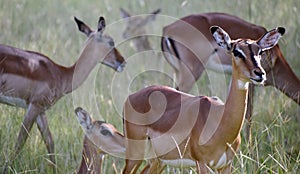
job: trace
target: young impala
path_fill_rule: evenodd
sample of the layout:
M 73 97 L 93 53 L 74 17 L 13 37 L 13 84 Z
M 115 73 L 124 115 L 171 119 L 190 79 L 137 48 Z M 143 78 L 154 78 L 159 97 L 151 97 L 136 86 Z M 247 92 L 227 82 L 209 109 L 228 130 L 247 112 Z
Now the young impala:
M 160 13 L 160 9 L 158 9 L 145 17 L 143 16 L 133 16 L 128 12 L 122 8 L 120 8 L 120 11 L 123 18 L 127 18 L 127 25 L 123 33 L 123 38 L 126 39 L 133 39 L 133 44 L 136 50 L 136 51 L 141 52 L 143 51 L 152 50 L 150 43 L 146 34 L 146 30 L 145 28 L 148 23 L 154 20 L 157 14 Z
M 71 92 L 80 86 L 88 76 L 97 63 L 102 63 L 118 71 L 122 71 L 125 62 L 123 58 L 116 48 L 114 48 L 113 39 L 109 36 L 103 34 L 105 27 L 105 21 L 103 17 L 99 18 L 97 31 L 92 30 L 87 25 L 75 17 L 76 22 L 80 31 L 87 35 L 88 38 L 82 52 L 75 64 L 69 67 L 65 67 L 55 63 L 46 56 L 36 52 L 23 50 L 9 46 L 0 45 L 0 102 L 13 106 L 27 108 L 15 147 L 15 151 L 12 159 L 19 153 L 26 141 L 33 125 L 35 121 L 49 153 L 51 162 L 55 165 L 55 157 L 54 144 L 50 130 L 46 118 L 45 112 L 63 96 Z
M 222 49 L 219 49 L 209 31 L 209 27 L 213 25 L 218 25 L 228 32 L 228 33 L 233 39 L 244 38 L 257 39 L 266 32 L 265 28 L 253 24 L 245 21 L 237 17 L 222 13 L 205 13 L 203 14 L 193 15 L 187 16 L 163 28 L 163 36 L 161 42 L 162 49 L 165 53 L 165 58 L 175 70 L 178 85 L 177 88 L 181 91 L 186 92 L 190 91 L 192 87 L 201 75 L 205 68 L 218 72 L 232 73 L 231 62 L 230 55 Z M 275 45 L 272 49 L 262 52 L 263 61 L 262 62 L 262 66 L 265 70 L 267 74 L 267 79 L 264 85 L 270 85 L 275 87 L 299 104 L 300 104 L 300 81 L 291 69 L 281 51 L 279 45 Z M 253 101 L 253 87 L 251 84 L 250 86 L 248 107 L 246 117 L 251 120 Z
M 115 129 L 113 125 L 110 124 L 103 121 L 94 121 L 91 117 L 88 112 L 79 107 L 75 109 L 78 120 L 80 124 L 84 130 L 85 134 L 83 145 L 82 156 L 80 167 L 77 173 L 80 174 L 85 174 L 89 173 L 100 174 L 101 172 L 101 167 L 103 159 L 103 155 L 107 154 L 111 154 L 118 157 L 125 158 L 125 139 L 123 135 Z
M 215 98 L 204 96 L 193 96 L 165 86 L 151 86 L 143 89 L 129 96 L 124 105 L 124 129 L 126 153 L 126 164 L 123 173 L 127 174 L 136 172 L 143 159 L 151 159 L 149 173 L 160 172 L 166 164 L 176 166 L 191 166 L 196 165 L 198 173 L 207 173 L 210 171 L 217 171 L 223 173 L 230 173 L 230 168 L 234 155 L 238 148 L 241 142 L 240 133 L 244 118 L 249 83 L 260 85 L 264 84 L 266 78 L 266 74 L 260 63 L 261 55 L 263 52 L 272 48 L 276 45 L 279 39 L 285 32 L 285 28 L 278 28 L 265 33 L 259 40 L 243 39 L 231 40 L 230 36 L 222 29 L 217 26 L 212 26 L 210 30 L 217 44 L 232 55 L 232 74 L 231 85 L 227 99 L 225 103 Z

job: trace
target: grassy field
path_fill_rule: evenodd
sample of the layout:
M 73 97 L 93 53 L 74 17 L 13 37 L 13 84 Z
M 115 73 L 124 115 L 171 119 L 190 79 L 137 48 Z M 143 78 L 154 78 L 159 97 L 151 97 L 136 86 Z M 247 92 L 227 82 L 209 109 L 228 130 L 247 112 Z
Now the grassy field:
M 108 32 L 114 37 L 119 50 L 128 60 L 127 68 L 132 69 L 136 68 L 136 72 L 144 72 L 133 78 L 128 73 L 118 74 L 109 68 L 99 64 L 89 79 L 83 86 L 72 94 L 64 97 L 53 107 L 46 112 L 55 143 L 57 166 L 58 173 L 72 173 L 80 166 L 83 132 L 76 119 L 74 108 L 80 106 L 91 112 L 95 119 L 103 119 L 115 125 L 119 130 L 123 130 L 122 125 L 122 117 L 120 113 L 125 94 L 130 93 L 147 85 L 156 84 L 172 85 L 172 80 L 165 74 L 172 74 L 172 70 L 159 53 L 156 57 L 141 55 L 145 59 L 140 60 L 128 43 L 122 39 L 122 31 L 125 26 L 121 19 L 119 8 L 122 7 L 131 11 L 135 14 L 142 14 L 161 8 L 163 15 L 178 18 L 194 13 L 213 12 L 224 12 L 236 15 L 248 21 L 264 26 L 269 30 L 278 26 L 286 27 L 287 31 L 280 43 L 281 49 L 290 65 L 298 77 L 300 77 L 300 0 L 240 0 L 224 1 L 210 0 L 196 1 L 180 0 L 150 1 L 138 0 L 134 1 L 100 0 L 83 1 L 77 0 L 0 0 L 0 43 L 43 53 L 59 64 L 70 66 L 76 61 L 84 44 L 85 36 L 78 31 L 72 16 L 76 16 L 91 26 L 96 27 L 99 15 L 106 17 Z M 299 106 L 274 88 L 267 87 L 256 90 L 254 106 L 253 130 L 252 134 L 254 146 L 249 148 L 246 139 L 242 141 L 241 149 L 236 156 L 233 169 L 233 173 L 300 173 L 300 120 L 296 117 Z M 47 156 L 47 151 L 35 124 L 24 147 L 10 169 L 10 173 L 51 173 Z M 0 104 L 0 172 L 5 162 L 13 151 L 25 110 Z M 106 156 L 103 168 L 106 173 L 120 173 L 124 165 L 124 160 Z M 212 95 L 207 84 L 208 79 L 205 75 L 196 83 L 201 89 L 201 94 Z M 150 24 L 148 29 L 160 34 L 163 26 L 168 24 L 169 20 L 161 20 Z M 186 173 L 195 172 L 194 169 L 175 169 L 168 167 L 163 173 Z M 159 37 L 154 36 L 150 38 L 152 46 L 159 51 Z M 164 73 L 148 70 L 149 65 L 159 67 Z M 199 92 L 194 89 L 191 93 L 195 94 Z M 119 97 L 120 91 L 125 93 Z

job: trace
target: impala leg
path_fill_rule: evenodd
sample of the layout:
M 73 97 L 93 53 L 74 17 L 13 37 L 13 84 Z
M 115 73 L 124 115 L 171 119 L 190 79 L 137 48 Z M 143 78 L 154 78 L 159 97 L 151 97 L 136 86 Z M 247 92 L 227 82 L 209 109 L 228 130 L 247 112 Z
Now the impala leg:
M 218 173 L 223 174 L 230 174 L 231 172 L 231 165 L 227 165 L 229 166 L 224 167 L 222 170 L 218 171 Z
M 123 171 L 123 174 L 133 174 L 137 173 L 137 171 L 139 167 L 143 161 L 144 160 L 132 160 L 126 159 L 126 162 L 125 167 Z
M 196 170 L 197 174 L 205 174 L 210 173 L 210 172 L 205 164 L 201 163 L 198 161 L 196 161 Z
M 20 151 L 23 147 L 25 143 L 32 128 L 33 124 L 35 121 L 37 117 L 42 111 L 41 109 L 32 104 L 30 104 L 25 115 L 25 117 L 22 123 L 21 129 L 20 129 L 16 145 L 15 146 L 15 153 L 13 158 L 18 155 Z
M 254 85 L 250 83 L 249 86 L 248 96 L 247 107 L 245 118 L 246 118 L 246 139 L 248 139 L 248 143 L 250 146 L 251 148 L 252 144 L 251 129 L 252 116 L 253 112 L 253 105 L 254 89 Z
M 148 174 L 158 174 L 162 173 L 162 172 L 166 165 L 162 164 L 161 163 L 159 159 L 153 159 L 150 165 L 149 169 Z
M 55 157 L 54 152 L 55 154 L 54 142 L 49 128 L 46 116 L 44 112 L 40 114 L 37 117 L 36 121 L 37 125 L 42 137 L 45 144 L 47 148 L 48 153 L 53 166 L 54 168 L 56 163 L 55 161 Z M 55 168 L 54 169 L 55 171 Z

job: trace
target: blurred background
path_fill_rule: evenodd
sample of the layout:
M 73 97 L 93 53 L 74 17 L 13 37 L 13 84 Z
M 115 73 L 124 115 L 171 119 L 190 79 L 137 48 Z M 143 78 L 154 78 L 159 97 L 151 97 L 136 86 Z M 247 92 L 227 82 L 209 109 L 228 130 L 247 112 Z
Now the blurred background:
M 101 119 L 113 124 L 122 132 L 122 117 L 120 112 L 124 98 L 115 96 L 115 91 L 124 89 L 127 95 L 150 84 L 174 85 L 172 74 L 173 70 L 159 52 L 160 48 L 160 36 L 162 28 L 178 18 L 193 14 L 208 12 L 223 12 L 231 14 L 258 25 L 264 26 L 268 30 L 280 26 L 286 27 L 286 33 L 279 43 L 282 51 L 289 64 L 297 76 L 300 77 L 300 0 L 234 0 L 228 1 L 206 0 L 193 1 L 185 0 L 137 0 L 133 1 L 103 0 L 91 0 L 87 1 L 73 0 L 21 0 L 0 0 L 0 43 L 28 50 L 40 52 L 48 56 L 56 63 L 66 66 L 71 66 L 77 59 L 83 47 L 86 36 L 79 32 L 73 18 L 75 16 L 82 20 L 93 28 L 96 28 L 99 16 L 104 16 L 108 27 L 106 32 L 114 38 L 118 49 L 128 62 L 125 68 L 134 69 L 138 72 L 144 72 L 133 78 L 128 79 L 122 82 L 129 74 L 122 75 L 103 65 L 98 65 L 93 72 L 97 78 L 92 78 L 77 91 L 63 98 L 46 112 L 55 143 L 58 173 L 73 173 L 79 167 L 84 133 L 77 121 L 74 111 L 75 107 L 80 106 L 91 112 L 94 119 Z M 300 131 L 299 108 L 297 104 L 272 87 L 257 88 L 255 95 L 252 135 L 255 144 L 250 148 L 244 138 L 240 149 L 234 161 L 233 173 L 300 173 Z M 162 20 L 151 21 L 146 27 L 147 32 L 156 34 L 149 38 L 152 48 L 158 51 L 148 57 L 146 53 L 142 55 L 137 54 L 130 41 L 124 41 L 122 34 L 126 27 L 126 21 L 121 19 L 120 6 L 133 15 L 147 14 L 161 8 Z M 51 173 L 47 156 L 47 152 L 36 126 L 34 125 L 30 136 L 11 169 L 12 173 Z M 0 109 L 0 172 L 8 156 L 12 153 L 23 118 L 25 110 L 1 104 Z M 121 173 L 124 165 L 124 160 L 112 157 L 106 157 L 103 166 L 104 173 Z M 215 95 L 209 90 L 208 77 L 204 74 L 197 83 L 198 88 L 194 88 L 190 93 L 194 94 Z M 168 166 L 163 173 L 195 173 L 194 169 L 190 168 L 174 169 Z M 77 97 L 82 95 L 81 91 L 92 86 L 94 90 L 85 97 L 81 97 L 81 102 Z M 156 71 L 149 71 L 143 64 L 159 68 L 163 73 Z M 146 61 L 139 62 L 139 56 L 147 57 Z M 121 86 L 125 83 L 128 86 Z

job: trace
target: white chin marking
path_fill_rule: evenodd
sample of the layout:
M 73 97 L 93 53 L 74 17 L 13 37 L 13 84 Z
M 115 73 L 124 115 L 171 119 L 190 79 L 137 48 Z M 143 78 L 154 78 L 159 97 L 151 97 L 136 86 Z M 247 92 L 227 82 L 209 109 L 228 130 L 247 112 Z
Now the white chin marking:
M 249 85 L 249 82 L 245 82 L 241 80 L 238 80 L 238 88 L 241 89 L 248 89 Z
M 122 72 L 123 71 L 123 67 L 122 66 L 118 66 L 117 71 L 118 72 Z

